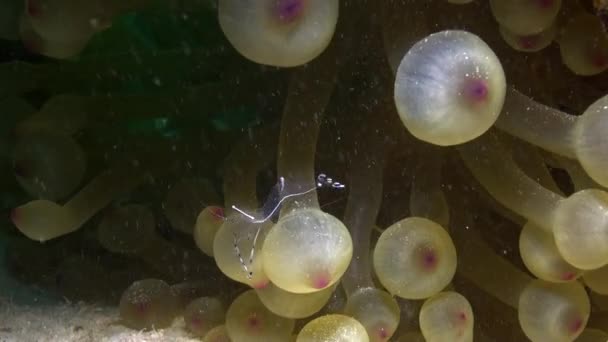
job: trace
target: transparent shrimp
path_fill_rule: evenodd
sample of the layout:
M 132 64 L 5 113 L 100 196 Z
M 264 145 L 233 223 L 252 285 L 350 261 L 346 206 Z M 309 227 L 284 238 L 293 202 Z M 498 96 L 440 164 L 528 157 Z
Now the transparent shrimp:
M 249 220 L 251 224 L 256 224 L 258 227 L 252 237 L 250 234 L 246 239 L 253 239 L 249 253 L 248 258 L 244 258 L 239 245 L 241 238 L 237 233 L 234 233 L 233 247 L 240 264 L 248 279 L 253 278 L 253 273 L 251 266 L 254 260 L 257 243 L 261 232 L 267 222 L 274 221 L 277 217 L 284 202 L 290 199 L 306 195 L 318 189 L 325 188 L 341 190 L 347 188 L 344 184 L 334 180 L 321 172 L 316 179 L 316 187 L 304 191 L 291 194 L 285 194 L 285 178 L 280 176 L 278 181 L 272 188 L 266 200 L 261 208 L 252 213 L 248 213 L 234 205 L 230 206 L 234 210 Z

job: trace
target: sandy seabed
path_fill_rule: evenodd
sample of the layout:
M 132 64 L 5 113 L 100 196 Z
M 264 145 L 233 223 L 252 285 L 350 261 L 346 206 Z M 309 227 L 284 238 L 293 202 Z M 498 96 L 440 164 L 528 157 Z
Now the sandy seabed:
M 19 306 L 8 303 L 0 303 L 0 342 L 93 342 L 151 342 L 170 341 L 181 342 L 200 341 L 200 339 L 189 336 L 184 326 L 183 318 L 178 318 L 170 328 L 153 331 L 135 331 L 119 324 L 117 308 L 91 306 L 84 304 L 72 304 L 33 306 Z

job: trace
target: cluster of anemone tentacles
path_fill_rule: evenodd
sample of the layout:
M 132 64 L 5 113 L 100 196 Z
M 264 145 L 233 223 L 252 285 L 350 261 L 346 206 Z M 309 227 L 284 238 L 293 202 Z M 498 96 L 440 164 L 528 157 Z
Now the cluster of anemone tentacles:
M 61 240 L 91 230 L 96 244 L 125 259 L 128 268 L 145 265 L 148 279 L 134 281 L 120 297 L 120 322 L 135 329 L 166 328 L 182 316 L 190 332 L 206 341 L 449 341 L 519 341 L 526 337 L 533 341 L 606 341 L 608 334 L 608 80 L 608 35 L 591 2 L 572 0 L 380 0 L 218 0 L 213 8 L 227 43 L 248 67 L 226 73 L 214 84 L 184 87 L 167 95 L 135 96 L 55 94 L 38 109 L 18 98 L 3 100 L 5 109 L 22 118 L 10 132 L 12 171 L 23 190 L 34 199 L 11 210 L 10 220 L 21 233 L 34 241 Z M 149 0 L 96 0 L 89 3 L 73 0 L 27 0 L 18 19 L 20 38 L 31 51 L 55 58 L 73 57 L 123 13 L 151 6 Z M 92 137 L 126 117 L 156 118 L 155 113 L 174 111 L 196 117 L 198 107 L 225 108 L 226 102 L 249 104 L 262 111 L 279 112 L 237 134 L 222 133 L 171 140 L 159 136 L 123 135 L 117 144 Z M 173 1 L 169 7 L 176 12 L 196 6 L 195 1 Z M 92 161 L 107 168 L 84 183 Z M 221 190 L 205 177 L 221 179 Z M 151 187 L 164 196 L 158 202 Z M 171 229 L 160 228 L 164 219 Z

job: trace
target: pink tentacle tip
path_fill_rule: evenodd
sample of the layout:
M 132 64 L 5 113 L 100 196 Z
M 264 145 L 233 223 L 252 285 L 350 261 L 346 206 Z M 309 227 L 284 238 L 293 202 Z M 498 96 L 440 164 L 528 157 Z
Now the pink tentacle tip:
M 135 304 L 135 306 L 136 312 L 141 315 L 144 315 L 148 313 L 150 305 L 148 302 L 139 302 Z
M 560 279 L 564 281 L 570 281 L 575 279 L 576 275 L 574 272 L 566 272 L 561 275 Z
M 377 328 L 377 335 L 379 339 L 383 341 L 388 340 L 388 338 L 393 334 L 390 334 L 384 326 L 381 326 Z
M 312 283 L 312 287 L 316 289 L 323 289 L 330 285 L 331 280 L 331 276 L 330 274 L 326 272 L 322 272 L 321 274 L 318 274 L 314 277 L 313 278 Z
M 486 101 L 489 95 L 489 89 L 486 81 L 481 79 L 472 79 L 466 81 L 464 89 L 464 94 L 467 100 L 474 104 L 481 103 Z
M 424 259 L 425 265 L 428 268 L 432 268 L 436 265 L 437 261 L 436 255 L 433 253 L 428 253 L 425 257 Z
M 582 330 L 584 324 L 584 320 L 583 319 L 579 317 L 580 318 L 576 318 L 571 322 L 569 323 L 568 328 L 569 332 L 573 335 L 578 333 L 581 329 Z
M 527 49 L 531 49 L 535 47 L 537 45 L 538 41 L 537 36 L 521 36 L 519 40 L 519 44 L 522 48 Z
M 270 283 L 269 280 L 263 280 L 263 281 L 253 284 L 253 288 L 256 289 L 263 289 L 267 287 Z
M 421 251 L 421 252 L 419 256 L 422 269 L 430 272 L 434 271 L 437 266 L 439 262 L 439 259 L 437 254 L 435 250 L 431 248 L 426 248 Z
M 190 322 L 193 326 L 200 327 L 203 325 L 203 322 L 201 318 L 199 317 L 193 317 L 190 321 Z
M 247 323 L 249 327 L 253 329 L 257 329 L 260 325 L 261 324 L 260 320 L 254 312 L 252 315 L 250 315 L 247 319 Z
M 277 0 L 275 6 L 275 11 L 276 15 L 281 22 L 286 23 L 290 23 L 294 21 L 299 17 L 300 17 L 304 9 L 306 0 Z
M 222 221 L 226 218 L 225 217 L 224 209 L 220 207 L 212 207 L 210 210 L 211 213 L 213 218 L 217 221 Z

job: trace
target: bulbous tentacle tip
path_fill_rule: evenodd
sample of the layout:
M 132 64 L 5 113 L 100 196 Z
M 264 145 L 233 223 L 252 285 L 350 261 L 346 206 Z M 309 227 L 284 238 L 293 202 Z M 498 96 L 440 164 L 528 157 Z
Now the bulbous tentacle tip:
M 449 292 L 441 292 L 425 301 L 421 309 L 419 316 L 420 325 L 422 333 L 429 341 L 441 340 L 460 341 L 472 341 L 474 321 L 474 315 L 470 304 L 466 298 L 459 293 L 447 291 Z
M 589 270 L 598 268 L 608 264 L 608 195 L 605 191 L 594 189 L 587 189 L 575 193 L 559 202 L 554 216 L 553 231 L 557 248 L 564 259 L 573 266 L 583 270 Z
M 461 144 L 476 138 L 485 132 L 494 124 L 502 108 L 506 91 L 506 81 L 502 65 L 490 47 L 477 36 L 469 32 L 456 30 L 448 30 L 432 34 L 416 43 L 402 59 L 397 72 L 394 91 L 394 98 L 398 113 L 404 125 L 413 135 L 422 140 L 436 145 L 445 146 Z
M 576 156 L 584 169 L 593 180 L 604 187 L 608 187 L 608 156 L 608 140 L 605 133 L 608 128 L 608 96 L 604 96 L 589 106 L 582 116 L 578 117 L 574 131 L 573 138 Z
M 569 341 L 575 340 L 585 327 L 590 315 L 590 301 L 584 288 L 579 282 L 555 283 L 538 280 L 534 280 L 523 290 L 520 296 L 518 308 L 519 321 L 523 331 L 531 340 Z
M 336 0 L 264 0 L 244 2 L 240 0 L 219 0 L 218 5 L 219 22 L 224 33 L 234 48 L 245 57 L 256 63 L 281 67 L 292 67 L 306 64 L 321 54 L 329 44 L 333 36 L 337 22 L 340 3 Z

